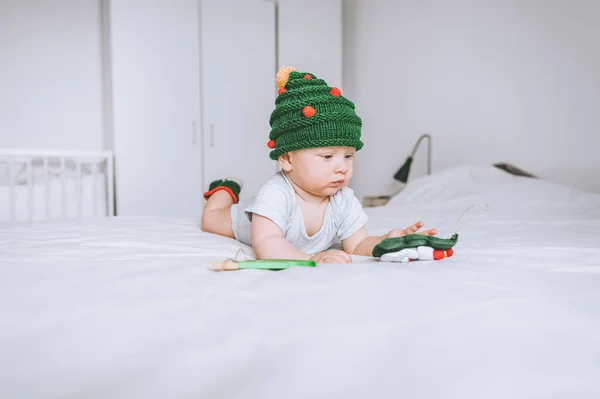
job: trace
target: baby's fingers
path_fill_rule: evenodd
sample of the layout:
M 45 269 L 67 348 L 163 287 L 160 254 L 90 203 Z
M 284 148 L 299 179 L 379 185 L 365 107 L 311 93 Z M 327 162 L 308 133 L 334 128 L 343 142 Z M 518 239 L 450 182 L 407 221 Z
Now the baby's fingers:
M 336 254 L 338 260 L 340 261 L 337 263 L 352 263 L 352 258 L 346 253 L 343 252 L 341 253 Z
M 352 261 L 350 257 L 346 254 L 345 253 L 346 257 L 338 253 L 332 253 L 326 255 L 321 259 L 321 263 L 331 263 L 338 264 L 351 263 Z
M 353 262 L 349 254 L 343 251 L 341 251 L 337 252 L 337 254 L 349 263 Z
M 420 221 L 412 225 L 405 229 L 406 232 L 409 233 L 416 233 L 422 226 L 423 228 L 424 222 L 422 221 Z

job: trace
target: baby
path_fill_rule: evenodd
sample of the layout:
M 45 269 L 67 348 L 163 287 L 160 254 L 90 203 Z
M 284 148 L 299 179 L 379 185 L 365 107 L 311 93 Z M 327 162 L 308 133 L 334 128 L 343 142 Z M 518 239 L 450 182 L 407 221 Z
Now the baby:
M 435 229 L 418 232 L 424 222 L 419 222 L 405 229 L 395 229 L 382 236 L 370 236 L 366 228 L 367 216 L 352 189 L 348 185 L 352 177 L 355 152 L 362 148 L 361 135 L 362 122 L 355 112 L 353 103 L 341 95 L 339 88 L 328 86 L 326 82 L 311 73 L 299 72 L 293 67 L 282 67 L 277 74 L 278 96 L 270 120 L 270 158 L 279 162 L 281 169 L 261 187 L 256 196 L 246 203 L 238 203 L 242 183 L 234 179 L 223 179 L 212 182 L 204 196 L 207 201 L 202 214 L 201 227 L 203 231 L 230 237 L 252 246 L 258 259 L 293 259 L 310 260 L 320 263 L 352 263 L 350 254 L 372 256 L 373 247 L 386 238 L 415 233 L 429 235 L 437 234 Z M 337 240 L 341 241 L 343 251 L 330 249 Z

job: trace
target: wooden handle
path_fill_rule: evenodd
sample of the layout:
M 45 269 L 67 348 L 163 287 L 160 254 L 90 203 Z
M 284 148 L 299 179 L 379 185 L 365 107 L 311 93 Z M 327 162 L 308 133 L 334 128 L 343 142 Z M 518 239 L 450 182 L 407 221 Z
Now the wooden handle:
M 211 268 L 214 272 L 215 271 L 239 270 L 239 266 L 238 263 L 232 260 L 229 259 L 222 262 L 211 263 Z

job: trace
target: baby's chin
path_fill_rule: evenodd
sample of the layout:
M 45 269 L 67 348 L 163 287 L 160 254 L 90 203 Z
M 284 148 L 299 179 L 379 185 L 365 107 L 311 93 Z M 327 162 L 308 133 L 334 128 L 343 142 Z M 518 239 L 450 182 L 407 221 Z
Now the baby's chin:
M 313 194 L 325 197 L 328 196 L 332 196 L 334 195 L 344 187 L 346 186 L 344 185 L 338 185 L 334 186 L 329 186 L 321 187 L 313 192 Z

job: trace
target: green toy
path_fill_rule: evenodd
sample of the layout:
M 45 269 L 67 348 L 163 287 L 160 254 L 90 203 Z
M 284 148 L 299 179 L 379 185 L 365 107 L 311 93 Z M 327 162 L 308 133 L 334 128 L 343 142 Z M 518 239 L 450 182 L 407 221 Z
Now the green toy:
M 458 234 L 454 233 L 450 238 L 444 238 L 433 236 L 429 236 L 418 234 L 410 234 L 405 236 L 388 238 L 383 240 L 373 248 L 372 255 L 377 258 L 381 258 L 386 261 L 397 261 L 406 262 L 412 260 L 437 260 L 446 258 L 453 255 L 452 249 L 458 240 Z
M 215 271 L 223 271 L 245 269 L 279 270 L 287 269 L 294 266 L 307 267 L 316 267 L 316 262 L 312 261 L 285 259 L 273 259 L 257 260 L 235 261 L 231 259 L 228 259 L 222 262 L 211 264 L 211 269 Z

